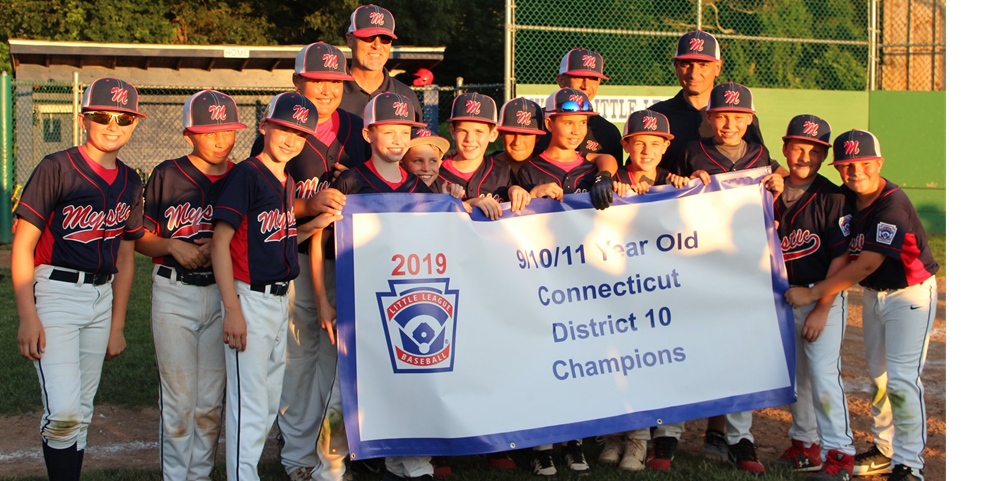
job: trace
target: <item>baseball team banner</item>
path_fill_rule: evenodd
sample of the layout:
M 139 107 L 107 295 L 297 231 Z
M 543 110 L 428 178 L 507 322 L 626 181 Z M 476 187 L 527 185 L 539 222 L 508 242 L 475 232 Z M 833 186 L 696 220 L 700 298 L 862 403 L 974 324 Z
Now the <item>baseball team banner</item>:
M 566 195 L 563 202 L 537 198 L 520 214 L 506 210 L 496 222 L 463 211 L 460 202 L 445 195 L 385 194 L 351 196 L 335 230 L 340 377 L 349 447 L 355 458 L 415 455 L 460 455 L 510 450 L 722 414 L 788 404 L 794 401 L 794 322 L 782 295 L 788 287 L 773 221 L 772 199 L 760 182 L 767 169 L 717 176 L 709 186 L 656 188 L 648 194 L 627 196 L 603 211 L 592 209 L 588 194 Z

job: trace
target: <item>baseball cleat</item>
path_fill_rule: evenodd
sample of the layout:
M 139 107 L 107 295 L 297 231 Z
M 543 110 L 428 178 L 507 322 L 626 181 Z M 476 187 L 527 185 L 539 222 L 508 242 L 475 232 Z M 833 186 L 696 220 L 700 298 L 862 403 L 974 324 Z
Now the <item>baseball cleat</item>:
M 569 470 L 579 474 L 589 474 L 591 470 L 586 460 L 581 443 L 577 439 L 566 443 L 563 454 L 564 458 L 564 464 L 566 464 Z
M 728 459 L 729 453 L 729 446 L 723 433 L 716 430 L 707 430 L 705 436 L 704 448 L 702 454 L 706 458 L 716 461 L 724 461 Z
M 778 459 L 770 463 L 771 470 L 776 470 L 806 472 L 810 472 L 819 471 L 823 465 L 821 458 L 821 449 L 819 444 L 813 443 L 809 448 L 805 448 L 803 442 L 792 439 L 792 443 Z
M 647 452 L 647 441 L 639 439 L 626 438 L 625 449 L 624 455 L 618 467 L 624 471 L 640 471 L 646 468 L 645 463 Z
M 738 443 L 729 446 L 729 455 L 728 459 L 741 470 L 756 474 L 762 474 L 766 471 L 764 467 L 758 460 L 754 444 L 748 439 L 741 439 Z
M 887 481 L 924 481 L 924 477 L 921 470 L 901 464 L 897 464 L 888 478 Z
M 602 438 L 603 449 L 598 458 L 598 464 L 616 465 L 621 461 L 625 448 L 625 443 L 623 437 L 619 435 L 610 435 Z
M 533 451 L 533 458 L 531 462 L 532 472 L 533 475 L 543 477 L 551 477 L 556 475 L 556 469 L 553 462 L 552 455 L 552 450 L 542 450 L 540 451 Z
M 827 457 L 822 469 L 814 478 L 815 481 L 851 481 L 854 462 L 854 457 L 836 450 L 831 450 L 827 453 Z
M 288 473 L 289 481 L 308 481 L 312 479 L 311 472 L 313 468 L 300 467 Z
M 679 441 L 676 437 L 660 437 L 653 440 L 653 448 L 645 467 L 654 470 L 670 470 L 678 445 Z
M 872 446 L 870 450 L 855 456 L 853 472 L 854 476 L 866 476 L 880 474 L 886 474 L 891 472 L 891 459 L 883 454 L 876 446 Z

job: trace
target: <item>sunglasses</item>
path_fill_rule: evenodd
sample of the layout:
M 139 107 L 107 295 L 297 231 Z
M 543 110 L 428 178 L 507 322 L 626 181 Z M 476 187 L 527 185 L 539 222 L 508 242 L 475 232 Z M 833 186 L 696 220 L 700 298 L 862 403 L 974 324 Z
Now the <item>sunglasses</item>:
M 390 45 L 394 39 L 389 36 L 385 35 L 374 35 L 376 36 L 362 37 L 355 37 L 367 43 L 372 43 L 375 39 L 379 39 L 381 44 Z
M 89 116 L 90 120 L 101 125 L 108 125 L 112 120 L 115 120 L 118 126 L 127 126 L 133 124 L 137 117 L 128 113 L 91 112 L 87 112 L 85 115 Z
M 586 101 L 581 104 L 576 101 L 572 100 L 567 101 L 562 103 L 557 110 L 563 112 L 592 112 L 593 110 L 590 103 Z

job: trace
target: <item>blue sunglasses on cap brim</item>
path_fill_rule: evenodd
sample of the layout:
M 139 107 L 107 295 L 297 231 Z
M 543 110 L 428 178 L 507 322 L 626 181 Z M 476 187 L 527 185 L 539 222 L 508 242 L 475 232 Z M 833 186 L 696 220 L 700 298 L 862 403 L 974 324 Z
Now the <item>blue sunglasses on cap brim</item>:
M 586 101 L 581 104 L 573 100 L 569 100 L 559 105 L 557 111 L 560 112 L 592 112 L 593 110 L 590 103 Z

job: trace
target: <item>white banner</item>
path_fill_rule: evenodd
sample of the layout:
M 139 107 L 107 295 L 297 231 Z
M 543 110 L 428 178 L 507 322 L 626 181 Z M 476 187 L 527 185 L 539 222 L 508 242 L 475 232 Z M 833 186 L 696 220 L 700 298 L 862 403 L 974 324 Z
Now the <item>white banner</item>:
M 605 212 L 592 209 L 587 194 L 569 195 L 564 202 L 538 198 L 518 216 L 507 210 L 497 222 L 469 216 L 449 196 L 386 194 L 348 197 L 344 220 L 336 224 L 340 374 L 350 451 L 358 458 L 397 455 L 473 454 L 519 448 L 794 402 L 793 324 L 782 294 L 787 285 L 773 224 L 770 195 L 758 184 L 765 169 L 717 177 L 711 185 L 678 191 L 666 186 L 645 195 L 619 199 Z

